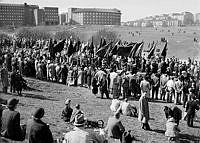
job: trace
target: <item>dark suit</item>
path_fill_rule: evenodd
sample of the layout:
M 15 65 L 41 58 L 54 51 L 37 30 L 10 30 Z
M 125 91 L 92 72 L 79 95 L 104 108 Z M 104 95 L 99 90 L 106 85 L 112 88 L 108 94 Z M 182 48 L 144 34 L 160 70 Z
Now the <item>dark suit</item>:
M 110 117 L 108 120 L 108 121 L 107 125 L 105 129 L 108 133 L 108 137 L 109 137 L 117 139 L 121 139 L 120 140 L 122 139 L 122 135 L 125 130 L 125 129 L 120 120 L 115 118 L 116 117 Z
M 23 140 L 22 129 L 21 131 L 20 122 L 20 113 L 16 111 L 13 111 L 9 109 L 5 109 L 2 113 L 2 120 L 1 118 L 2 124 L 1 132 L 2 136 L 3 136 L 10 139 L 19 141 Z
M 53 143 L 53 139 L 52 134 L 48 126 L 43 122 L 40 120 L 30 119 L 27 121 L 26 138 L 27 140 L 28 138 L 29 143 Z
M 193 119 L 195 115 L 195 110 L 198 110 L 199 108 L 196 102 L 197 101 L 191 100 L 190 102 L 189 100 L 186 106 L 187 118 L 187 125 L 189 126 L 193 126 Z

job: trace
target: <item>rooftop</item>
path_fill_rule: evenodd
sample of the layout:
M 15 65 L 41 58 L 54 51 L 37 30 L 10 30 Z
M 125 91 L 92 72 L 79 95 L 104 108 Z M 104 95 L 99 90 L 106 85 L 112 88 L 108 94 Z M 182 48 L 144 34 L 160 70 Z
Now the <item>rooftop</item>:
M 106 12 L 117 13 L 121 13 L 120 10 L 116 9 L 117 8 L 112 9 L 108 9 L 94 8 L 79 8 L 73 12 L 76 12 L 74 13 L 83 12 Z

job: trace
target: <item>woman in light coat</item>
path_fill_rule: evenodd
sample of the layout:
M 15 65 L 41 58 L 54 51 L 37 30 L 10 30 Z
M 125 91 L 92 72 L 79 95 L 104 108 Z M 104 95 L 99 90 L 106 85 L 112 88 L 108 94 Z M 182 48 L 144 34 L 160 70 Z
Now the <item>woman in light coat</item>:
M 148 122 L 150 118 L 149 113 L 149 108 L 148 101 L 147 92 L 143 92 L 142 95 L 139 100 L 139 106 L 138 119 L 142 124 L 142 129 L 147 130 L 151 130 L 149 125 Z

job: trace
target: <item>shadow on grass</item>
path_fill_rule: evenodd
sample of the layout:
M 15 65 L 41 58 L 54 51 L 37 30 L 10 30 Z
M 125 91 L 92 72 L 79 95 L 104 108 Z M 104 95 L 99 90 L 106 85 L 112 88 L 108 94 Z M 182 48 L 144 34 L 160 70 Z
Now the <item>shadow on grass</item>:
M 38 95 L 29 93 L 22 93 L 22 97 L 33 98 L 38 99 L 45 100 L 58 101 L 55 99 L 51 99 L 53 98 L 46 97 L 42 95 Z M 19 95 L 14 95 L 14 96 L 18 96 Z M 20 97 L 21 96 L 19 96 L 19 97 Z
M 191 135 L 185 134 L 179 134 L 179 136 L 181 143 L 190 143 L 192 141 L 195 143 L 199 143 L 200 141 L 200 137 L 198 136 Z
M 33 91 L 44 92 L 42 90 L 36 89 L 28 86 L 23 89 L 26 91 Z
M 165 130 L 155 129 L 151 131 L 161 134 L 165 134 Z

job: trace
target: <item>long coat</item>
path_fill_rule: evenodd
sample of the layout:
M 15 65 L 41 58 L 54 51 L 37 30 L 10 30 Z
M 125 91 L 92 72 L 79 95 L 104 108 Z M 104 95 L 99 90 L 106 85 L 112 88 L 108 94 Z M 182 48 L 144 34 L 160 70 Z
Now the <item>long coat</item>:
M 147 123 L 150 118 L 149 113 L 149 107 L 148 102 L 146 97 L 142 95 L 139 100 L 139 109 L 138 116 L 138 120 L 143 123 Z
M 3 87 L 8 87 L 9 86 L 8 75 L 8 70 L 6 68 L 2 68 L 1 71 L 1 75 L 2 83 Z
M 33 119 L 29 119 L 27 122 L 26 135 L 26 139 L 28 139 L 29 143 L 53 143 L 53 137 L 51 132 L 49 128 L 45 123 L 40 120 Z
M 20 125 L 20 113 L 16 111 L 8 110 L 10 109 L 6 109 L 2 112 L 2 116 L 1 120 L 2 122 L 1 132 L 2 136 L 3 136 L 10 139 L 19 141 L 23 140 L 22 131 Z

